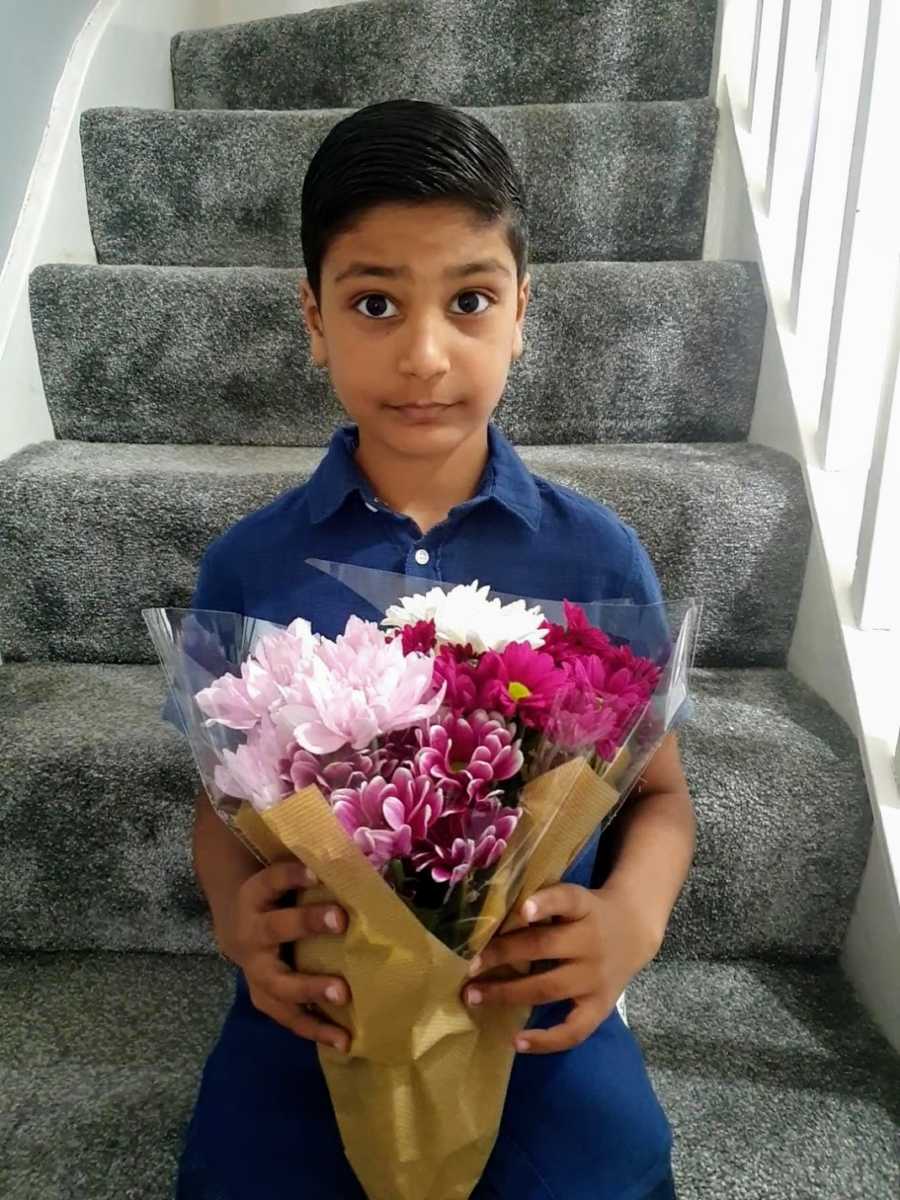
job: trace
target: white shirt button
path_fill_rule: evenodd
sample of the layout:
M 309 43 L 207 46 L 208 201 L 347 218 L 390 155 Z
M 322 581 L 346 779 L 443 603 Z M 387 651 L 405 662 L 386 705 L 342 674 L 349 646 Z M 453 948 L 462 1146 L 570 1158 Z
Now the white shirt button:
M 420 565 L 425 565 L 429 562 L 430 556 L 428 551 L 424 549 L 420 549 L 415 552 L 415 560 Z

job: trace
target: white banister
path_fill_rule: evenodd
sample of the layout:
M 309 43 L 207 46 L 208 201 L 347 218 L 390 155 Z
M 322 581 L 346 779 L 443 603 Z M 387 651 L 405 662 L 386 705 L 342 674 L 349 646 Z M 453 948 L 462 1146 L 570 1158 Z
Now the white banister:
M 789 296 L 793 286 L 795 257 L 797 253 L 797 233 L 804 183 L 813 146 L 812 133 L 816 123 L 817 76 L 822 0 L 795 0 L 786 5 L 781 37 L 763 205 L 763 210 L 770 221 L 775 254 L 773 284 L 782 295 Z
M 854 612 L 860 629 L 900 630 L 900 482 L 900 374 L 897 369 L 900 358 L 900 254 L 894 259 L 894 297 L 891 336 L 885 357 L 882 393 L 862 516 L 852 594 Z
M 803 161 L 803 173 L 798 211 L 788 318 L 792 331 L 797 332 L 799 308 L 799 297 L 809 228 L 810 206 L 820 133 L 824 86 L 828 61 L 828 42 L 831 19 L 832 0 L 821 0 L 814 66 L 814 78 L 808 132 L 808 139 Z
M 819 46 L 822 57 L 821 97 L 808 200 L 802 201 L 790 305 L 791 324 L 805 345 L 810 372 L 818 384 L 810 390 L 813 407 L 809 420 L 818 424 L 837 281 L 843 215 L 850 175 L 859 96 L 861 92 L 868 22 L 867 4 L 826 3 L 829 11 L 824 14 Z
M 770 124 L 764 196 L 764 209 L 767 213 L 771 211 L 772 190 L 775 161 L 779 145 L 779 127 L 781 123 L 785 68 L 787 59 L 788 42 L 791 25 L 792 0 L 782 0 L 782 7 L 778 41 L 775 79 Z
M 764 5 L 764 0 L 756 0 L 752 47 L 746 105 L 747 119 L 747 127 L 752 130 L 757 91 L 757 85 Z
M 884 349 L 889 340 L 894 288 L 894 250 L 897 245 L 900 180 L 896 162 L 898 98 L 898 63 L 900 12 L 895 0 L 870 0 L 861 84 L 845 206 L 834 301 L 816 446 L 825 470 L 867 469 L 872 453 L 884 367 Z
M 786 11 L 790 0 L 763 0 L 759 28 L 759 42 L 755 57 L 755 72 L 753 76 L 752 107 L 748 109 L 748 125 L 753 161 L 748 184 L 761 195 L 765 190 L 770 140 L 772 135 L 783 28 L 786 24 Z

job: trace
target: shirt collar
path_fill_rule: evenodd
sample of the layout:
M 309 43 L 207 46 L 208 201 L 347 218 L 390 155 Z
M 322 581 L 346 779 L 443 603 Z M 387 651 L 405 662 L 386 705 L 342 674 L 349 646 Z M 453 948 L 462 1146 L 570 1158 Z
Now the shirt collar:
M 371 486 L 355 461 L 359 430 L 356 424 L 340 425 L 333 435 L 326 454 L 310 478 L 306 489 L 312 524 L 319 524 L 337 511 L 351 492 L 358 491 L 366 502 L 372 503 L 376 499 Z M 475 498 L 492 498 L 536 531 L 540 524 L 541 499 L 534 478 L 512 445 L 493 422 L 488 422 L 488 462 Z

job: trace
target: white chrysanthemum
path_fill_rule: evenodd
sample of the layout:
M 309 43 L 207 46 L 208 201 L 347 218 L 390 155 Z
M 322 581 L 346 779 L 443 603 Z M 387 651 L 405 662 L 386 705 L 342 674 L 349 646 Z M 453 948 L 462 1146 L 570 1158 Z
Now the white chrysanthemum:
M 547 630 L 540 628 L 545 616 L 538 605 L 527 610 L 523 599 L 504 605 L 499 598 L 486 599 L 491 587 L 484 585 L 480 590 L 476 579 L 472 584 L 455 586 L 448 592 L 437 586 L 424 594 L 408 596 L 387 609 L 381 625 L 397 628 L 423 621 L 434 620 L 438 644 L 470 645 L 478 653 L 494 650 L 500 652 L 513 642 L 527 643 L 537 650 L 545 643 Z

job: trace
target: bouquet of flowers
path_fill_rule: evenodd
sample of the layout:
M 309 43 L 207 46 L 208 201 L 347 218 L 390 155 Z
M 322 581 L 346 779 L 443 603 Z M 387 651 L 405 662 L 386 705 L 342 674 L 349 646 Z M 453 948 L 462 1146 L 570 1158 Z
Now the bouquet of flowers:
M 379 623 L 351 615 L 342 634 L 330 641 L 299 616 L 286 627 L 237 614 L 193 609 L 144 609 L 144 616 L 184 723 L 203 783 L 217 813 L 264 864 L 299 857 L 321 882 L 301 892 L 301 904 L 336 900 L 348 914 L 344 938 L 307 937 L 293 946 L 298 971 L 343 974 L 351 989 L 350 1005 L 319 1007 L 352 1032 L 348 1054 L 316 1045 L 347 1156 L 370 1200 L 464 1200 L 472 1193 L 495 1143 L 513 1060 L 513 1036 L 530 1018 L 527 1006 L 471 1010 L 460 999 L 469 961 L 496 935 L 519 927 L 518 908 L 527 895 L 558 882 L 588 843 L 615 815 L 685 701 L 701 608 L 699 601 L 640 606 L 625 600 L 580 604 L 505 596 L 477 583 L 433 587 L 428 580 L 316 560 L 308 561 L 348 585 L 383 617 Z

